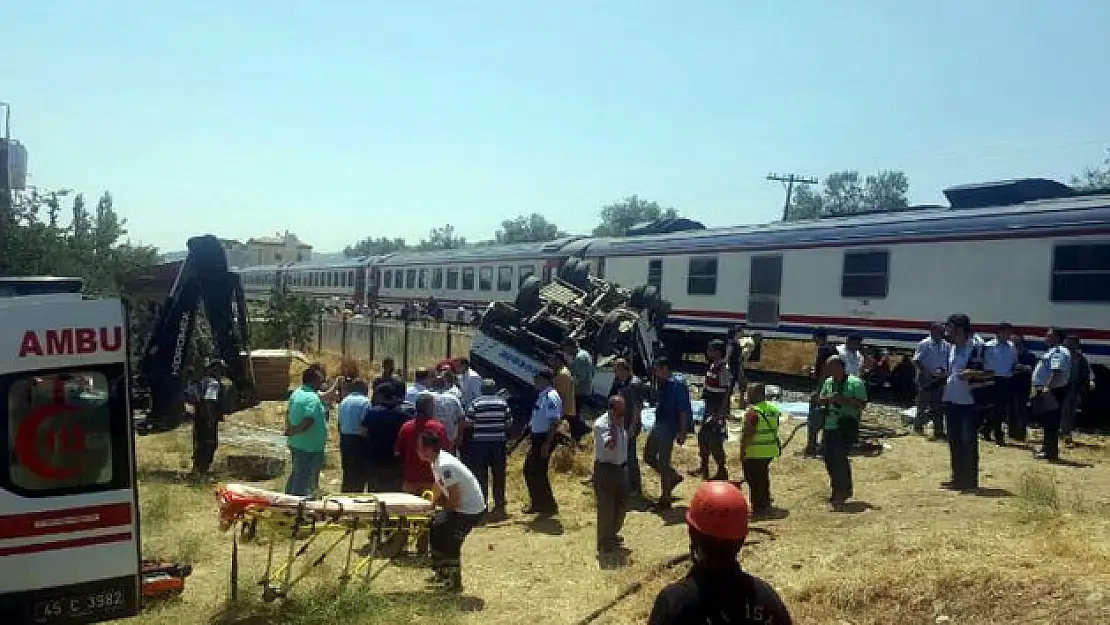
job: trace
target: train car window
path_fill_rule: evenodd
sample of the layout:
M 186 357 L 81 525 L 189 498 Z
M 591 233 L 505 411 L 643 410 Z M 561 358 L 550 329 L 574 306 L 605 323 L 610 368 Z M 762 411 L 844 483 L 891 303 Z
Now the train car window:
M 513 287 L 513 267 L 509 266 L 499 266 L 497 270 L 497 291 L 504 292 L 512 291 Z
M 662 259 L 652 259 L 648 261 L 647 282 L 648 285 L 656 286 L 658 289 L 662 284 Z
M 428 272 L 426 268 L 421 268 L 418 272 L 418 289 L 423 290 L 427 289 L 427 282 Z
M 462 269 L 462 290 L 466 291 L 470 291 L 474 290 L 475 283 L 474 274 L 474 267 L 467 267 Z
M 479 291 L 490 291 L 493 287 L 493 267 L 487 266 L 479 268 Z
M 355 279 L 355 274 L 354 270 L 348 270 L 347 275 L 347 281 L 346 286 L 353 286 Z
M 338 280 L 338 276 L 339 276 L 338 272 L 334 271 L 330 273 L 329 280 L 329 286 L 334 287 L 339 286 Z
M 870 299 L 884 298 L 888 295 L 890 250 L 872 250 L 870 251 L 852 251 L 844 253 L 841 294 L 843 298 Z
M 1096 303 L 1110 303 L 1110 243 L 1084 243 L 1078 244 L 1057 245 L 1054 250 L 1052 272 L 1051 302 Z
M 410 290 L 415 289 L 416 281 L 416 269 L 409 269 L 405 271 L 405 288 Z
M 457 290 L 459 287 L 459 269 L 452 268 L 447 270 L 446 287 L 449 290 Z
M 442 268 L 433 268 L 431 276 L 431 288 L 434 290 L 439 290 L 443 288 L 443 272 Z
M 529 277 L 536 274 L 535 265 L 522 265 L 518 267 L 519 285 L 523 285 L 524 281 Z
M 694 257 L 689 259 L 687 292 L 691 295 L 715 295 L 717 288 L 718 259 L 714 257 Z
M 385 270 L 383 278 L 383 287 L 389 289 L 387 288 L 392 288 L 393 276 L 393 270 Z

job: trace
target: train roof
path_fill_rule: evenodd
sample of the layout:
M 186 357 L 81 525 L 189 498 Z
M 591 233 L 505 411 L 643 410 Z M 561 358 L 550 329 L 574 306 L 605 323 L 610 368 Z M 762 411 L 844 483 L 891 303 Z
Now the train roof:
M 1087 231 L 1106 231 L 1110 222 L 1110 191 L 1097 194 L 1077 194 L 1024 201 L 1005 205 L 983 206 L 981 199 L 986 187 L 1006 183 L 991 183 L 987 185 L 965 185 L 948 190 L 954 192 L 953 199 L 969 192 L 977 194 L 966 208 L 953 200 L 954 207 L 884 213 L 871 213 L 842 217 L 690 231 L 677 233 L 632 237 L 595 239 L 587 245 L 586 256 L 648 255 L 658 253 L 691 253 L 746 249 L 757 250 L 785 249 L 794 247 L 841 246 L 962 239 L 974 240 L 981 237 L 1014 234 L 1081 234 Z
M 476 245 L 450 250 L 422 251 L 406 251 L 393 254 L 383 258 L 379 264 L 383 267 L 428 264 L 470 263 L 538 259 L 560 256 L 565 252 L 564 248 L 585 237 L 573 236 L 562 238 L 547 242 L 542 242 L 496 245 Z

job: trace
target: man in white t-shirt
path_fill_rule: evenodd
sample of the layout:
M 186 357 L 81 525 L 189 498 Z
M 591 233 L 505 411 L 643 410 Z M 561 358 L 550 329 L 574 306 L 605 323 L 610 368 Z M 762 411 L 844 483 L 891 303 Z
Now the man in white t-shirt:
M 430 463 L 435 481 L 440 508 L 436 513 L 430 527 L 429 538 L 434 575 L 427 581 L 452 592 L 462 592 L 461 569 L 461 549 L 467 535 L 480 522 L 486 506 L 478 480 L 460 460 L 442 449 L 443 443 L 435 433 L 425 432 L 421 437 L 417 447 L 417 452 L 420 458 Z
M 848 335 L 844 344 L 837 346 L 837 353 L 841 358 L 847 375 L 854 375 L 862 378 L 865 373 L 865 358 L 862 352 L 862 336 L 856 332 Z

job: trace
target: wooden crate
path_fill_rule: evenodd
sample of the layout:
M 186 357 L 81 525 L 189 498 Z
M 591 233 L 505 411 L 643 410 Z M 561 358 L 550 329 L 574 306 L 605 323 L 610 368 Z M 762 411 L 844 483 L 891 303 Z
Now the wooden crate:
M 291 350 L 256 350 L 250 353 L 255 376 L 259 399 L 263 401 L 278 401 L 286 399 L 292 382 L 290 372 L 291 365 L 296 356 Z

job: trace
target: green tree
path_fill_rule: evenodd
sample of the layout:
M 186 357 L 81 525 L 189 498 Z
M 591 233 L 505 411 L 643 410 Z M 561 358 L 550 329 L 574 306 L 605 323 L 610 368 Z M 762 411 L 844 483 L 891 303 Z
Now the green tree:
M 319 311 L 317 304 L 310 298 L 302 294 L 275 291 L 268 301 L 264 315 L 265 321 L 257 329 L 255 341 L 258 347 L 276 349 L 286 348 L 295 349 L 303 349 L 309 344 Z
M 501 227 L 495 234 L 496 243 L 519 243 L 551 241 L 566 235 L 555 224 L 550 222 L 543 216 L 538 213 L 533 213 L 529 215 L 521 215 L 511 219 L 502 220 Z
M 662 208 L 657 202 L 644 200 L 636 195 L 632 195 L 614 203 L 604 206 L 600 212 L 601 223 L 592 231 L 595 236 L 623 236 L 633 226 L 640 223 L 653 221 L 663 218 L 678 218 L 678 211 L 673 208 Z
M 896 212 L 908 209 L 907 195 L 909 188 L 908 178 L 902 171 L 882 170 L 863 179 L 855 169 L 831 173 L 825 178 L 821 194 L 806 186 L 796 187 L 792 195 L 790 206 L 787 212 L 787 220 L 792 221 L 830 216 L 839 216 L 875 212 Z
M 430 229 L 428 238 L 421 241 L 416 249 L 424 251 L 437 250 L 447 250 L 460 248 L 466 245 L 466 238 L 458 236 L 453 225 L 447 224 L 446 226 Z
M 1110 149 L 1108 149 L 1107 154 L 1100 166 L 1090 167 L 1086 168 L 1080 175 L 1071 177 L 1070 182 L 1071 186 L 1081 190 L 1099 190 L 1110 189 Z
M 346 247 L 343 252 L 345 256 L 349 258 L 387 254 L 404 250 L 408 248 L 405 238 L 392 238 L 383 236 L 381 237 L 368 237 L 352 245 Z

